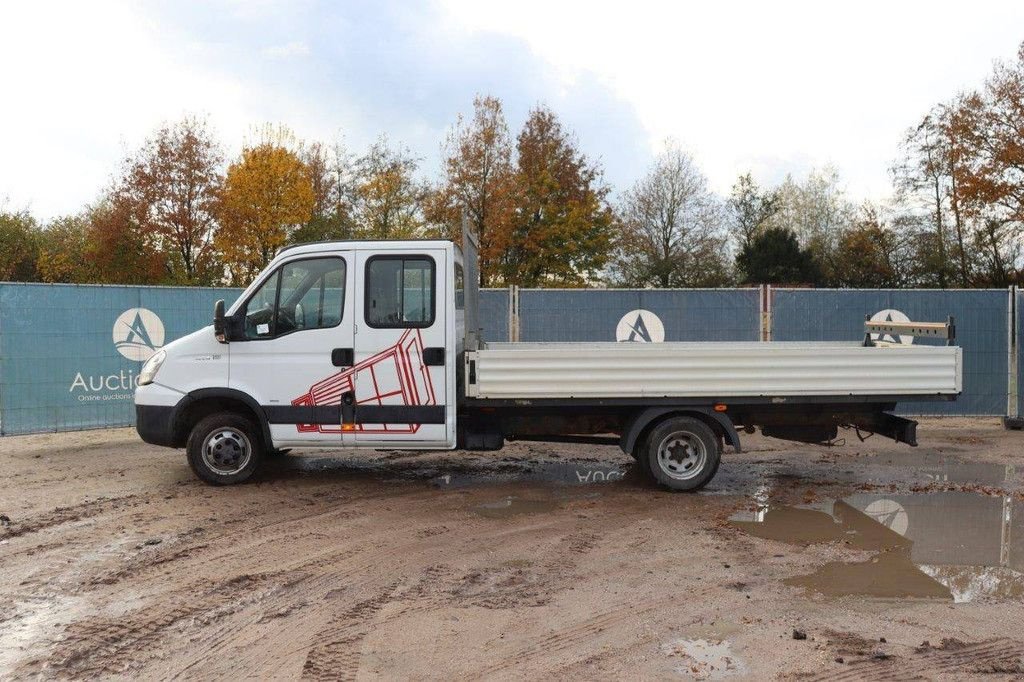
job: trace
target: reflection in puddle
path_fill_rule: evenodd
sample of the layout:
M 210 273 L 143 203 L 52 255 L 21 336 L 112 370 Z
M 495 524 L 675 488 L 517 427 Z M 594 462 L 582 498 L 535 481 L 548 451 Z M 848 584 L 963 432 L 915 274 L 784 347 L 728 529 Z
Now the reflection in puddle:
M 432 482 L 440 487 L 459 487 L 498 482 L 532 482 L 555 483 L 569 485 L 582 485 L 606 483 L 622 480 L 626 473 L 626 469 L 599 463 L 581 462 L 545 462 L 543 463 L 528 463 L 520 469 L 496 473 L 492 471 L 475 472 L 471 471 L 448 473 L 434 478 Z
M 1024 540 L 1015 542 L 1011 531 L 1014 519 L 1024 518 L 1024 503 L 1008 498 L 961 492 L 941 492 L 937 493 L 898 495 L 857 494 L 844 499 L 811 507 L 760 506 L 756 511 L 735 515 L 731 523 L 758 537 L 797 544 L 841 542 L 852 548 L 877 552 L 866 562 L 829 562 L 812 574 L 785 581 L 828 596 L 861 595 L 880 597 L 940 597 L 961 602 L 984 596 L 996 598 L 1020 598 L 1024 592 Z
M 676 668 L 676 673 L 699 680 L 711 680 L 747 674 L 747 669 L 743 662 L 733 654 L 727 641 L 700 639 L 677 639 L 662 645 L 661 650 L 665 655 L 681 659 L 681 663 Z
M 499 501 L 481 504 L 473 508 L 474 513 L 487 518 L 504 518 L 526 514 L 544 513 L 555 510 L 558 506 L 557 500 L 526 499 L 513 496 L 509 496 Z

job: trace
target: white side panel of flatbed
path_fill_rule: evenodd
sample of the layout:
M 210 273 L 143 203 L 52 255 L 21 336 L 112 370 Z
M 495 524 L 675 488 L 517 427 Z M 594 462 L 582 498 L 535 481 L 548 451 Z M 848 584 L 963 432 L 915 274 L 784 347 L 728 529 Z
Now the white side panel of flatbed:
M 949 346 L 903 345 L 866 347 L 849 343 L 753 342 L 749 343 L 513 343 L 489 344 L 486 348 L 467 355 L 467 363 L 474 362 L 475 383 L 466 382 L 467 396 L 494 399 L 604 397 L 631 398 L 658 397 L 707 397 L 712 398 L 814 396 L 957 395 L 962 389 L 961 348 Z

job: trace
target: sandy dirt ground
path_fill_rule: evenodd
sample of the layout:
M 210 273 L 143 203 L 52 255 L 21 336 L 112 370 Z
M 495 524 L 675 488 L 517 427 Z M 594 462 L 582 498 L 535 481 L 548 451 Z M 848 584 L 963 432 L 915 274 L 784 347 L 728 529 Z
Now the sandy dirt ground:
M 846 443 L 829 448 L 745 436 L 746 452 L 726 454 L 717 478 L 700 494 L 671 494 L 654 488 L 631 472 L 632 460 L 612 447 L 518 443 L 499 453 L 298 452 L 273 461 L 255 484 L 210 488 L 194 479 L 181 452 L 144 445 L 130 429 L 0 439 L 0 676 L 7 678 L 362 678 L 901 679 L 1020 679 L 1024 674 L 1024 432 L 1003 431 L 997 420 L 923 420 L 918 449 L 841 431 Z

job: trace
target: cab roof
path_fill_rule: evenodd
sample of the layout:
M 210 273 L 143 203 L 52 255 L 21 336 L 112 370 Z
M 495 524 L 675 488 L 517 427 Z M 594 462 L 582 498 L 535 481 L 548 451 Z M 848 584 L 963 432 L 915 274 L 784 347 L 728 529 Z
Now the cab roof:
M 303 243 L 282 247 L 275 255 L 275 259 L 286 253 L 290 255 L 309 253 L 319 253 L 336 250 L 403 250 L 421 248 L 453 248 L 461 255 L 461 248 L 451 240 L 441 239 L 395 239 L 391 240 L 333 240 Z

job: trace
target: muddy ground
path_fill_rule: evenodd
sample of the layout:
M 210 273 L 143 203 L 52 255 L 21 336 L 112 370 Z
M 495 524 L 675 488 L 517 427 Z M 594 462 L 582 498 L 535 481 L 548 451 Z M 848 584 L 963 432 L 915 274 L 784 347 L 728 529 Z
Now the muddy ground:
M 274 461 L 257 483 L 227 488 L 207 487 L 191 476 L 182 452 L 147 446 L 130 429 L 0 439 L 0 677 L 37 677 L 489 678 L 546 677 L 855 679 L 890 677 L 1018 679 L 1024 672 L 1024 432 L 1005 432 L 996 420 L 924 420 L 917 449 L 844 433 L 845 444 L 827 449 L 747 436 L 744 454 L 727 453 L 717 479 L 701 494 L 673 494 L 655 489 L 629 472 L 632 460 L 613 447 L 516 443 L 500 453 L 301 452 Z

